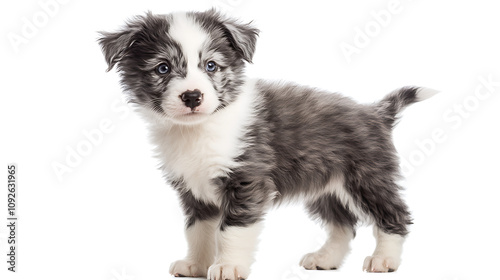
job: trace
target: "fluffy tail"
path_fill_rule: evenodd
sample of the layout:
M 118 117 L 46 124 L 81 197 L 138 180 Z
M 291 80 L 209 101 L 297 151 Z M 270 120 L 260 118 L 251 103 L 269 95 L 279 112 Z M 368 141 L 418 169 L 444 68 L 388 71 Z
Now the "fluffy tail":
M 417 102 L 422 101 L 431 97 L 438 93 L 438 91 L 432 89 L 419 87 L 404 87 L 394 91 L 390 93 L 385 97 L 378 103 L 376 105 L 377 112 L 381 115 L 385 123 L 389 126 L 394 126 L 397 122 L 399 113 L 405 108 L 409 105 Z

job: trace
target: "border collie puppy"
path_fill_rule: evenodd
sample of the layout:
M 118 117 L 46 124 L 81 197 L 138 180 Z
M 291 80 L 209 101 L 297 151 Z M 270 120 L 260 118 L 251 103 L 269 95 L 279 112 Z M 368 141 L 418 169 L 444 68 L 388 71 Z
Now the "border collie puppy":
M 374 253 L 364 261 L 364 270 L 371 272 L 388 272 L 398 270 L 404 240 L 412 220 L 408 209 L 400 195 L 398 157 L 390 136 L 399 112 L 409 105 L 432 96 L 435 91 L 414 87 L 406 87 L 393 91 L 380 101 L 369 105 L 359 104 L 342 95 L 291 83 L 281 83 L 247 79 L 244 73 L 246 63 L 251 62 L 255 49 L 258 30 L 251 26 L 226 17 L 214 10 L 203 12 L 178 13 L 163 15 L 148 14 L 132 19 L 118 32 L 102 32 L 99 41 L 110 70 L 116 65 L 121 78 L 121 84 L 148 124 L 152 141 L 168 182 L 178 193 L 186 218 L 186 236 L 189 246 L 186 258 L 173 263 L 169 272 L 175 276 L 205 276 L 209 279 L 243 279 L 249 276 L 264 216 L 275 205 L 292 200 L 303 200 L 311 217 L 320 220 L 328 232 L 328 240 L 318 251 L 305 255 L 299 264 L 307 269 L 336 269 L 342 265 L 359 221 L 369 221 L 373 226 L 377 243 Z

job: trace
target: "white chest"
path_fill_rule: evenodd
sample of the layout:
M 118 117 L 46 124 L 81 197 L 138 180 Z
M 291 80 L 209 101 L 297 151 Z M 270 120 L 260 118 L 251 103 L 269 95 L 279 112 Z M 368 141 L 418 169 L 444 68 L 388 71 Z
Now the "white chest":
M 158 147 L 159 156 L 168 175 L 177 179 L 181 179 L 185 182 L 186 186 L 196 198 L 208 202 L 214 202 L 218 201 L 214 186 L 211 185 L 212 179 L 223 176 L 229 173 L 231 169 L 238 166 L 234 159 L 240 154 L 239 141 L 235 135 L 229 135 L 222 133 L 220 128 L 213 127 L 215 130 L 209 130 L 208 127 L 204 127 L 200 131 L 193 128 L 187 129 L 174 129 L 170 131 L 170 134 Z
M 238 100 L 223 110 L 212 116 L 205 122 L 198 125 L 185 126 L 181 125 L 174 125 L 166 129 L 157 128 L 153 129 L 152 138 L 153 142 L 156 146 L 156 152 L 163 165 L 165 173 L 173 179 L 182 179 L 187 187 L 197 199 L 218 205 L 220 201 L 216 187 L 212 185 L 213 179 L 229 174 L 239 164 L 234 160 L 242 154 L 247 147 L 244 136 L 252 119 L 252 109 L 247 100 Z

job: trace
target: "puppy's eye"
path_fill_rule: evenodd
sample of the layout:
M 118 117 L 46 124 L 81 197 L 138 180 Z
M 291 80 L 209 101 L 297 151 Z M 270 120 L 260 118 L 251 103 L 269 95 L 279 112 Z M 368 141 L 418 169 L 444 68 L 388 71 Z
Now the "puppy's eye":
M 156 69 L 157 73 L 162 75 L 167 74 L 170 70 L 167 64 L 165 63 L 161 63 L 163 64 L 158 65 Z
M 209 61 L 208 63 L 207 61 L 206 67 L 206 71 L 211 72 L 215 72 L 217 69 L 217 64 L 215 62 L 211 61 Z

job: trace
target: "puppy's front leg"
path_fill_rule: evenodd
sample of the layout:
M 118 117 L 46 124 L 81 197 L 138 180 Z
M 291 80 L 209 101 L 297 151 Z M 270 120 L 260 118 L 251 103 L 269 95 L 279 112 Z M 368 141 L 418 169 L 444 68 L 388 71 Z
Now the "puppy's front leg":
M 272 198 L 270 194 L 269 189 L 263 182 L 233 182 L 225 183 L 223 187 L 224 193 L 223 197 L 222 218 L 220 227 L 216 233 L 216 259 L 214 264 L 210 268 L 208 274 L 208 279 L 215 280 L 231 280 L 246 279 L 249 275 L 250 271 L 250 267 L 254 261 L 254 253 L 256 249 L 258 241 L 258 237 L 261 231 L 261 221 L 267 209 Z
M 215 235 L 220 223 L 220 213 L 219 208 L 212 204 L 208 204 L 198 200 L 192 195 L 190 191 L 180 191 L 180 196 L 186 217 L 186 225 L 185 232 L 188 245 L 188 252 L 186 258 L 172 263 L 170 267 L 170 274 L 179 277 L 206 277 L 208 268 L 214 261 L 215 253 Z
M 250 272 L 250 267 L 254 261 L 254 253 L 256 249 L 259 235 L 261 230 L 261 226 L 259 222 L 245 226 L 230 226 L 218 231 L 216 239 L 217 247 L 217 254 L 215 263 L 209 268 L 209 279 L 214 280 L 231 280 L 246 279 Z

